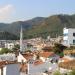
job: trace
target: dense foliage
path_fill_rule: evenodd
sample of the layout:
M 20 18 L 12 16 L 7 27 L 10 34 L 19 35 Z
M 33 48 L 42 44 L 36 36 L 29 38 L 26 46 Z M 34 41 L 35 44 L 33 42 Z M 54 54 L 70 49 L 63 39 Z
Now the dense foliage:
M 61 73 L 59 71 L 55 71 L 53 75 L 61 75 Z
M 54 53 L 58 54 L 61 58 L 64 54 L 63 53 L 63 50 L 67 47 L 63 45 L 58 43 L 55 43 L 54 47 L 53 48 Z
M 17 45 L 14 45 L 13 51 L 19 50 L 20 49 L 20 45 L 19 44 L 15 44 Z
M 2 48 L 2 50 L 0 50 L 0 54 L 11 53 L 12 51 L 10 49 L 6 48 Z
M 58 71 L 56 71 L 52 74 L 55 75 L 75 75 L 75 70 L 71 70 L 73 71 L 63 74 L 62 74 Z
M 67 75 L 75 75 L 75 70 L 73 70 Z

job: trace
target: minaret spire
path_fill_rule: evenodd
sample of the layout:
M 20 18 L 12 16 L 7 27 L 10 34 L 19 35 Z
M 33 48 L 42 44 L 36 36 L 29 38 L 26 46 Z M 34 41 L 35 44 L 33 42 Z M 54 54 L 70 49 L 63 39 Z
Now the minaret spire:
M 20 37 L 20 52 L 23 52 L 23 33 L 22 24 L 21 26 Z

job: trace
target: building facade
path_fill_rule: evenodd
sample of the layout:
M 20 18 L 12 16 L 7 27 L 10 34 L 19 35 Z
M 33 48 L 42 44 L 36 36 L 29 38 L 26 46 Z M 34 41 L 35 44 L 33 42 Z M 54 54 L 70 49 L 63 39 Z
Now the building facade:
M 72 46 L 70 45 L 75 45 L 75 29 L 73 28 L 64 28 L 63 31 L 63 44 L 65 45 Z
M 20 75 L 20 69 L 19 64 L 14 61 L 12 62 L 4 61 L 0 61 L 0 75 Z

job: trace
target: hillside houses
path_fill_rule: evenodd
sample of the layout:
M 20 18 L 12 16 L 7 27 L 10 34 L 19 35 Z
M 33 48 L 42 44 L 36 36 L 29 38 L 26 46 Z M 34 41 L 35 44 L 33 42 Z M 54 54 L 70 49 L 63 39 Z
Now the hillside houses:
M 39 58 L 44 62 L 49 61 L 54 61 L 52 62 L 57 61 L 59 60 L 59 56 L 55 54 L 52 52 L 43 52 L 39 54 Z
M 23 53 L 22 55 L 20 52 L 17 58 L 18 62 L 27 62 L 28 60 L 33 58 L 33 54 L 29 53 Z
M 43 72 L 47 71 L 52 72 L 58 69 L 58 65 L 57 64 L 53 64 L 49 62 L 43 62 L 43 61 L 39 59 L 37 60 L 31 60 L 26 64 L 27 63 L 23 64 L 20 65 L 22 65 L 20 71 L 22 72 L 20 73 L 27 74 L 25 73 L 33 75 L 45 73 Z
M 41 53 L 40 51 L 39 56 L 38 58 L 38 53 L 32 52 L 34 53 L 30 53 L 20 54 L 21 58 L 20 56 L 20 61 L 17 61 L 21 63 L 21 68 L 20 66 L 21 75 L 23 73 L 24 74 L 28 73 L 26 74 L 30 74 L 34 75 L 32 74 L 36 75 L 34 74 L 44 73 L 46 71 L 51 71 L 52 69 L 53 71 L 57 69 L 58 69 L 58 66 L 56 60 L 60 59 L 59 58 L 58 56 L 57 58 L 53 52 L 43 52 Z M 52 59 L 53 62 L 51 62 Z M 19 60 L 19 57 L 18 58 Z M 54 63 L 55 63 L 55 64 L 54 65 Z M 54 70 L 53 70 L 53 69 L 54 69 Z
M 72 51 L 70 52 L 68 54 L 67 49 L 66 52 L 64 52 L 64 56 L 61 58 L 61 57 L 52 51 L 52 48 L 53 48 L 55 43 L 59 43 L 60 44 L 62 40 L 62 37 L 59 38 L 59 39 L 58 38 L 47 38 L 47 39 L 42 39 L 42 38 L 34 38 L 35 39 L 21 40 L 19 41 L 18 40 L 15 43 L 13 43 L 14 45 L 11 44 L 10 42 L 6 43 L 8 45 L 8 43 L 10 44 L 10 46 L 12 45 L 13 47 L 11 48 L 11 46 L 10 49 L 12 49 L 16 43 L 17 44 L 17 43 L 20 44 L 20 42 L 22 43 L 20 49 L 18 49 L 18 51 L 15 51 L 15 53 L 12 53 L 12 54 L 11 53 L 8 53 L 8 54 L 3 54 L 3 55 L 0 55 L 0 62 L 2 62 L 0 63 L 1 65 L 0 65 L 1 67 L 0 67 L 0 73 L 1 73 L 1 75 L 10 75 L 11 74 L 11 75 L 14 74 L 14 75 L 24 75 L 25 74 L 29 75 L 30 74 L 30 75 L 43 74 L 43 73 L 48 72 L 52 74 L 53 72 L 55 72 L 56 70 L 59 70 L 61 73 L 67 72 L 73 68 L 74 69 L 74 65 L 75 65 L 74 63 L 75 56 L 74 56 L 75 54 L 74 53 L 72 53 Z M 70 66 L 71 65 L 71 67 L 67 67 L 67 66 Z M 24 44 L 24 48 L 22 48 Z M 60 51 L 60 52 L 63 52 L 63 51 Z M 24 42 L 22 43 L 22 41 Z M 62 71 L 62 69 L 64 70 Z M 67 70 L 65 71 L 65 69 Z M 13 71 L 14 73 L 12 73 Z M 73 63 L 73 65 L 72 64 Z M 64 64 L 66 64 L 64 65 Z M 12 71 L 12 70 L 14 70 Z M 8 47 L 7 48 L 8 48 Z M 28 47 L 29 47 L 29 48 Z M 58 49 L 58 48 L 57 48 Z M 74 51 L 73 52 L 74 52 Z M 17 55 L 16 54 L 17 54 Z M 65 66 L 66 65 L 66 66 Z M 66 67 L 67 67 L 67 68 Z M 61 71 L 62 71 L 62 72 Z M 12 73 L 12 74 L 11 73 Z
M 6 53 L 8 54 L 4 54 L 0 55 L 0 61 L 7 61 L 5 60 L 9 61 L 13 61 L 17 60 L 16 55 L 13 53 Z

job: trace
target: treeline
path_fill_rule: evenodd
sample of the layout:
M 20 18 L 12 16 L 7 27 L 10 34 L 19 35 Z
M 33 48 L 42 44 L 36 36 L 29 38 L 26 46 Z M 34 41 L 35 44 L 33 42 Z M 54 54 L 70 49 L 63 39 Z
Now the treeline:
M 19 37 L 11 33 L 4 31 L 0 31 L 0 40 L 15 40 L 19 39 Z

